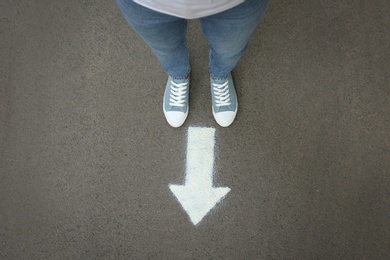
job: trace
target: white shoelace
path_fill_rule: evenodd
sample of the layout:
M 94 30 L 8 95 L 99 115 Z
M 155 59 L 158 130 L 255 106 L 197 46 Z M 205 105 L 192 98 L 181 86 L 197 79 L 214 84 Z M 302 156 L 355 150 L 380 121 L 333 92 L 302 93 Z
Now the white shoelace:
M 187 84 L 189 83 L 176 83 L 172 81 L 171 82 L 171 89 L 169 103 L 170 106 L 174 106 L 183 107 L 185 106 L 187 90 Z
M 213 83 L 214 96 L 216 105 L 217 107 L 224 106 L 228 106 L 232 103 L 230 103 L 230 98 L 228 81 L 224 82 L 226 83 L 221 84 L 217 84 Z

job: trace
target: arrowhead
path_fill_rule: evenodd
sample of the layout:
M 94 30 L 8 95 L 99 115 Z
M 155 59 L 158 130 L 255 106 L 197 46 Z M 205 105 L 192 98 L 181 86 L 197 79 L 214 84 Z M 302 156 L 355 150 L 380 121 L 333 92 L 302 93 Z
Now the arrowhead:
M 189 216 L 194 225 L 198 224 L 209 211 L 230 191 L 230 188 L 226 187 L 212 188 L 214 187 L 204 188 L 198 188 L 190 187 L 179 185 L 170 185 L 170 189 L 176 197 L 182 206 Z

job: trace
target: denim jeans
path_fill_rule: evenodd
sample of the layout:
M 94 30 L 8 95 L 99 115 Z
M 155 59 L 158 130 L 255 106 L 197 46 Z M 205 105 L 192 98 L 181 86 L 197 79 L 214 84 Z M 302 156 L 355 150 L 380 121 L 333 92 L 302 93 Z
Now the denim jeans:
M 213 15 L 205 17 L 200 19 L 202 30 L 208 42 L 210 50 L 209 55 L 209 67 L 211 76 L 216 79 L 221 79 L 226 78 L 233 69 L 246 50 L 251 35 L 257 26 L 265 10 L 268 0 L 246 0 L 245 2 L 229 10 Z M 137 34 L 143 39 L 157 57 L 163 67 L 168 74 L 174 78 L 179 79 L 187 77 L 190 70 L 189 56 L 186 39 L 187 25 L 187 20 L 173 16 L 154 11 L 135 3 L 131 0 L 117 0 L 117 3 L 124 17 Z

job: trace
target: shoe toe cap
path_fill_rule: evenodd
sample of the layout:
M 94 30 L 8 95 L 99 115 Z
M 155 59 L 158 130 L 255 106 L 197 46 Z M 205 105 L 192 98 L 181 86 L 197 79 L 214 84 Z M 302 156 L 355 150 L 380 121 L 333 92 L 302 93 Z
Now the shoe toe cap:
M 235 118 L 237 112 L 233 111 L 225 111 L 223 112 L 219 112 L 214 114 L 214 117 L 216 121 L 219 125 L 223 127 L 227 127 L 231 125 L 233 122 Z
M 187 117 L 188 113 L 185 113 L 177 111 L 168 111 L 170 112 L 165 112 L 165 116 L 168 123 L 173 127 L 180 127 L 185 121 Z

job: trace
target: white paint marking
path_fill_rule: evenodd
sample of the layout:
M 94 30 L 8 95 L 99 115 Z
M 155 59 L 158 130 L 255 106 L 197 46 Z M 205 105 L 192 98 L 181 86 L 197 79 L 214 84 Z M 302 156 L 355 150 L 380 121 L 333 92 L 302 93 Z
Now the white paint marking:
M 209 211 L 231 190 L 227 187 L 213 187 L 213 176 L 215 133 L 215 128 L 208 128 L 190 127 L 188 131 L 187 156 L 187 161 L 185 185 L 169 185 L 170 189 L 176 197 L 189 216 L 194 225 L 198 224 Z

